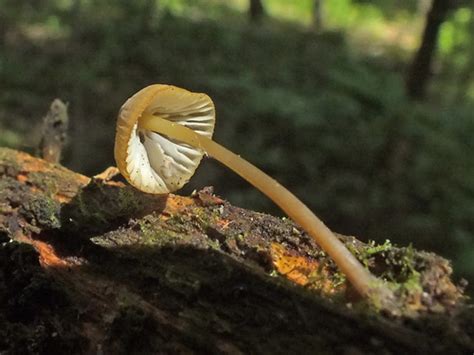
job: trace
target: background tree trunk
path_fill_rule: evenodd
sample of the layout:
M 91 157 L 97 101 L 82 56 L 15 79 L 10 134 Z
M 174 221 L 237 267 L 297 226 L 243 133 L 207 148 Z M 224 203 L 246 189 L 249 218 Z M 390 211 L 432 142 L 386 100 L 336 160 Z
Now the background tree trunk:
M 420 47 L 417 51 L 409 68 L 406 84 L 407 95 L 413 99 L 424 99 L 427 87 L 431 73 L 433 60 L 436 48 L 440 27 L 447 17 L 452 5 L 452 0 L 433 0 L 431 7 L 428 13 Z
M 249 15 L 250 21 L 256 23 L 260 22 L 263 18 L 265 14 L 265 11 L 261 0 L 250 0 L 249 7 Z
M 324 0 L 314 0 L 313 7 L 312 26 L 315 32 L 319 33 L 320 32 L 324 29 Z

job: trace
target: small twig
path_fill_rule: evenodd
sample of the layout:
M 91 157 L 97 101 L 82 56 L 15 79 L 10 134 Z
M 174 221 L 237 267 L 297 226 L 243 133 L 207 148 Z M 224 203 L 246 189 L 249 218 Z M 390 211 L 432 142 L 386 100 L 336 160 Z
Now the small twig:
M 49 111 L 43 119 L 42 133 L 39 148 L 39 156 L 45 160 L 52 163 L 59 163 L 61 158 L 61 154 L 67 138 L 67 132 L 69 120 L 67 110 L 67 105 L 63 103 L 60 99 L 55 99 L 51 104 Z

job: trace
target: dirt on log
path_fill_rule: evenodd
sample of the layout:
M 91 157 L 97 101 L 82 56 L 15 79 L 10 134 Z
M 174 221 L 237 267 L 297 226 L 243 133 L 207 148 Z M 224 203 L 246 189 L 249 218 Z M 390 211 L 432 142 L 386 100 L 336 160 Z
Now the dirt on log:
M 308 236 L 290 221 L 236 207 L 204 189 L 188 197 L 174 195 L 154 196 L 141 193 L 121 182 L 92 179 L 18 151 L 0 148 L 0 354 L 52 354 L 61 353 L 84 354 L 251 353 L 296 354 L 333 353 L 350 354 L 447 353 L 454 354 L 469 353 L 474 350 L 474 313 L 459 287 L 452 282 L 450 263 L 437 255 L 389 244 L 360 243 L 353 237 L 339 236 L 362 262 L 391 286 L 397 295 L 398 312 L 387 315 L 374 304 L 368 304 L 358 298 L 333 263 Z

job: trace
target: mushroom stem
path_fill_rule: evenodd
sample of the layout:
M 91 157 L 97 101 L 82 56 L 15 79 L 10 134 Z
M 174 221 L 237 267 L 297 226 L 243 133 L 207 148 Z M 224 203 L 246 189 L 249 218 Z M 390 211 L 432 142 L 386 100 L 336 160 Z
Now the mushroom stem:
M 354 287 L 362 296 L 369 296 L 370 291 L 376 289 L 378 279 L 368 271 L 318 217 L 314 215 L 310 209 L 288 190 L 272 178 L 256 167 L 232 152 L 210 139 L 201 135 L 182 125 L 172 122 L 150 113 L 144 113 L 140 118 L 138 124 L 140 128 L 156 132 L 203 150 L 210 156 L 222 163 L 253 185 L 268 197 L 277 205 L 296 223 L 311 236 L 326 253 L 332 258 Z

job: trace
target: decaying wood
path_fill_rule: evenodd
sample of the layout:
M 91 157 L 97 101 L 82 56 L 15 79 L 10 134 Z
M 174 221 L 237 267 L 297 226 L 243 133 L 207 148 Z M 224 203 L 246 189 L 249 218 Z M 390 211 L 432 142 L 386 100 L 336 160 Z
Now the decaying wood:
M 102 353 L 106 354 L 153 353 L 285 353 L 465 353 L 474 350 L 472 308 L 466 303 L 461 290 L 452 283 L 449 263 L 439 256 L 407 248 L 359 243 L 354 237 L 340 237 L 373 271 L 391 282 L 398 296 L 398 316 L 387 316 L 374 305 L 368 305 L 357 298 L 333 264 L 317 246 L 290 221 L 234 207 L 205 188 L 189 197 L 173 195 L 157 196 L 143 194 L 120 182 L 86 177 L 17 151 L 0 148 L 0 353 Z

